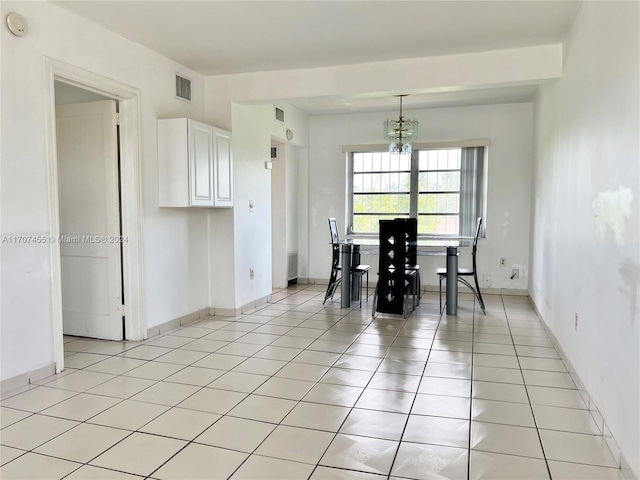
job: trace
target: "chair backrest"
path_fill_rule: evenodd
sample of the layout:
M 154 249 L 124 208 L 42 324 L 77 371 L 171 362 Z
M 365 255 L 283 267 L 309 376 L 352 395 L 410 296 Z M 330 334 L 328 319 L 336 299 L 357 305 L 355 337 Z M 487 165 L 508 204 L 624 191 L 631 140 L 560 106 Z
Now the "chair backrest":
M 476 230 L 475 232 L 473 244 L 472 255 L 475 255 L 477 251 L 477 247 L 478 239 L 480 234 L 482 222 L 482 218 L 478 216 Z
M 338 244 L 340 240 L 339 241 L 339 236 L 337 222 L 335 217 L 329 217 L 328 222 L 329 220 L 329 225 L 332 242 L 332 244 Z
M 406 247 L 405 264 L 408 266 L 413 266 L 417 265 L 417 244 L 416 246 L 418 226 L 416 218 L 403 218 L 395 218 L 394 221 L 401 223 L 403 226 L 405 242 L 407 242 Z
M 376 308 L 378 312 L 398 314 L 402 314 L 403 310 L 405 279 L 405 266 L 406 244 L 404 237 L 404 223 L 393 220 L 379 220 L 379 241 L 380 245 L 379 264 L 378 298 Z
M 482 218 L 478 216 L 476 229 L 473 243 L 472 254 L 472 263 L 473 271 L 477 273 L 476 264 L 476 260 L 477 246 L 482 224 Z
M 334 269 L 338 267 L 340 262 L 340 245 L 336 243 L 332 243 L 332 269 Z

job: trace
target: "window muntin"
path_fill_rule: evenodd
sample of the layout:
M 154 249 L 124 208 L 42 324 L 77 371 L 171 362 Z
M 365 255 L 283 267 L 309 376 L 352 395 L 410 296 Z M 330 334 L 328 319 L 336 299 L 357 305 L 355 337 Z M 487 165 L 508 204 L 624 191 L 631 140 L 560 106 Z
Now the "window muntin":
M 417 149 L 411 154 L 392 155 L 387 152 L 354 152 L 350 154 L 350 181 L 351 215 L 352 221 L 350 231 L 356 234 L 374 234 L 378 232 L 378 220 L 409 216 L 418 218 L 418 233 L 422 235 L 469 236 L 475 227 L 475 219 L 482 214 L 482 207 L 484 200 L 483 177 L 483 147 L 459 148 Z

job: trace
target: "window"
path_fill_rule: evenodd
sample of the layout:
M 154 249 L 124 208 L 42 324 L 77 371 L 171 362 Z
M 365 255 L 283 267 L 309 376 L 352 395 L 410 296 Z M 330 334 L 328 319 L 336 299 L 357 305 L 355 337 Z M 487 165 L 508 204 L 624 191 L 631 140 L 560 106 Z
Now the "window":
M 356 234 L 377 234 L 379 220 L 400 217 L 418 217 L 418 231 L 419 235 L 473 236 L 477 217 L 482 215 L 484 204 L 484 147 L 456 147 L 447 148 L 415 149 L 412 154 L 392 155 L 385 151 L 363 152 L 350 152 L 350 178 L 349 189 L 351 225 L 350 232 Z

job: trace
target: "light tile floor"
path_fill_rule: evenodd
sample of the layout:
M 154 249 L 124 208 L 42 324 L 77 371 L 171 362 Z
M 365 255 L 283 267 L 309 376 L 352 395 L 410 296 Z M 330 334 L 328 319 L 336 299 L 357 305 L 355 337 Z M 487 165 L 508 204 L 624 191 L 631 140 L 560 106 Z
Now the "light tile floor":
M 273 294 L 273 302 L 234 318 L 211 317 L 142 342 L 108 342 L 65 337 L 66 371 L 12 392 L 1 392 L 0 478 L 139 479 L 231 479 L 622 479 L 622 474 L 565 367 L 526 298 L 486 295 L 487 316 L 480 314 L 471 297 L 462 294 L 457 317 L 439 316 L 436 296 L 424 295 L 420 306 L 406 321 L 397 316 L 370 316 L 370 303 L 341 310 L 338 301 L 322 306 L 324 289 L 320 286 L 295 286 Z

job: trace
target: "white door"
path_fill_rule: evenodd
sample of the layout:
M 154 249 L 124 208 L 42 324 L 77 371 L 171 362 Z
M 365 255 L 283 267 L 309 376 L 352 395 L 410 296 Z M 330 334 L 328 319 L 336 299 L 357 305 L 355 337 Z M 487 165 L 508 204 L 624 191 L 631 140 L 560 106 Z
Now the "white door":
M 56 115 L 59 206 L 61 243 L 62 295 L 64 334 L 114 340 L 123 339 L 121 257 L 118 180 L 118 164 L 116 122 L 116 103 L 112 100 L 97 102 L 56 106 Z

